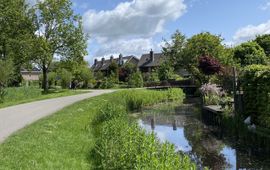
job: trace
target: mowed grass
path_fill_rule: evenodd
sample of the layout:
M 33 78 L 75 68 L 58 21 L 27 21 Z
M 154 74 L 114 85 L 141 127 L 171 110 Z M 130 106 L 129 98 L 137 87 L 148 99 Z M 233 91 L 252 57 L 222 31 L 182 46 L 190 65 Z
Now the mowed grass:
M 15 87 L 13 88 L 7 88 L 6 91 L 7 93 L 4 100 L 4 103 L 0 103 L 0 108 L 6 107 L 19 104 L 35 101 L 40 100 L 53 98 L 67 96 L 79 94 L 84 93 L 87 91 L 66 90 L 68 89 L 62 90 L 50 90 L 49 93 L 45 94 L 42 93 L 42 89 L 41 89 L 37 87 Z
M 113 100 L 114 95 L 108 94 L 86 100 L 75 104 L 62 110 L 51 116 L 43 119 L 21 130 L 10 137 L 6 141 L 0 145 L 0 170 L 19 169 L 71 169 L 77 170 L 78 169 L 95 169 L 91 164 L 91 160 L 96 159 L 90 156 L 90 150 L 93 149 L 95 143 L 93 133 L 93 128 L 91 128 L 90 123 L 94 117 L 96 112 L 97 106 L 105 100 Z

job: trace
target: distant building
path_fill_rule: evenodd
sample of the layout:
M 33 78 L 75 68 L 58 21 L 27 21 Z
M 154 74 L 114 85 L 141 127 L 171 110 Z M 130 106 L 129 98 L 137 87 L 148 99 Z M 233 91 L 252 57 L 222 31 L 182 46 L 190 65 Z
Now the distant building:
M 115 57 L 111 56 L 110 59 L 105 60 L 105 58 L 102 58 L 99 62 L 96 58 L 94 62 L 94 63 L 91 68 L 95 72 L 100 72 L 98 71 L 105 73 L 107 73 L 108 70 L 110 65 L 114 62 L 120 66 L 122 66 L 128 63 L 130 64 L 134 64 L 136 67 L 139 61 L 139 59 L 137 57 L 133 56 L 127 56 L 123 57 L 121 53 L 118 58 L 113 58 Z
M 22 69 L 21 72 L 21 74 L 24 80 L 27 81 L 38 81 L 39 79 L 39 77 L 42 73 L 39 69 L 35 68 L 31 70 Z
M 166 60 L 166 56 L 165 56 L 161 53 L 155 53 L 151 50 L 149 54 L 144 54 L 142 55 L 138 64 L 138 67 L 140 71 L 144 73 L 148 72 L 152 72 L 155 68 L 156 69 L 161 66 L 162 63 Z

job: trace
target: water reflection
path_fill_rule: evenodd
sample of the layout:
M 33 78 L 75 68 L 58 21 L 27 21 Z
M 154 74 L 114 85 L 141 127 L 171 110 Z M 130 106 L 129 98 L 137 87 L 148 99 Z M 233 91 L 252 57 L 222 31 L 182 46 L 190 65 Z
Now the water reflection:
M 270 161 L 268 155 L 261 156 L 253 155 L 249 148 L 237 145 L 238 141 L 232 139 L 228 140 L 224 140 L 223 136 L 224 136 L 223 132 L 212 127 L 206 125 L 202 123 L 196 113 L 196 108 L 192 105 L 185 105 L 180 107 L 169 107 L 164 109 L 164 105 L 160 107 L 163 109 L 151 109 L 145 110 L 145 114 L 139 120 L 139 124 L 149 132 L 154 131 L 159 139 L 163 142 L 168 141 L 172 143 L 176 146 L 176 149 L 184 152 L 190 156 L 194 162 L 196 162 L 199 167 L 207 166 L 212 169 L 261 169 L 270 169 Z

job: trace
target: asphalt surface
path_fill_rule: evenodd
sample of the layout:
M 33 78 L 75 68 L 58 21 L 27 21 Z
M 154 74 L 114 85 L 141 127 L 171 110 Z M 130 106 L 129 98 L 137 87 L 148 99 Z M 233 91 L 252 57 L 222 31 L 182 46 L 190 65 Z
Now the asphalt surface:
M 113 92 L 113 90 L 94 90 L 90 92 L 92 93 L 87 93 L 76 95 L 70 96 L 51 99 L 44 100 L 13 106 L 1 109 L 0 110 L 0 143 L 2 142 L 9 136 L 13 133 L 22 128 L 40 119 L 50 115 L 62 109 L 67 106 L 71 105 L 79 101 L 86 99 L 104 94 Z

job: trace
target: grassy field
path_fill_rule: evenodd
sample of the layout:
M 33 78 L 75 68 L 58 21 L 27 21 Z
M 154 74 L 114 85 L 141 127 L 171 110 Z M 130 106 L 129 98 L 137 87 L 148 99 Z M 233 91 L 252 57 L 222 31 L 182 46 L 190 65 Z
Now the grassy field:
M 155 92 L 147 92 L 147 94 L 143 95 L 147 90 L 141 90 L 136 95 L 141 97 L 137 98 L 128 91 L 121 91 L 92 98 L 78 103 L 66 108 L 51 116 L 43 119 L 21 130 L 10 137 L 6 141 L 0 145 L 0 170 L 17 169 L 98 169 L 96 162 L 99 156 L 93 154 L 93 151 L 96 146 L 98 140 L 97 132 L 99 125 L 95 125 L 94 121 L 102 122 L 106 120 L 109 120 L 115 116 L 107 111 L 108 115 L 102 110 L 104 105 L 108 102 L 123 104 L 129 108 L 135 108 L 140 109 L 142 105 L 148 105 L 157 103 L 169 99 L 173 99 L 175 96 L 168 95 L 167 93 Z M 126 103 L 123 99 L 125 95 L 130 100 Z M 102 111 L 104 115 L 100 114 Z
M 67 96 L 74 95 L 78 94 L 85 93 L 85 91 L 65 90 L 50 90 L 48 94 L 44 94 L 42 93 L 42 89 L 35 87 L 19 87 L 17 88 L 7 88 L 6 90 L 7 94 L 6 94 L 4 103 L 0 103 L 0 108 L 6 107 L 19 104 L 35 101 L 40 100 L 53 98 Z

